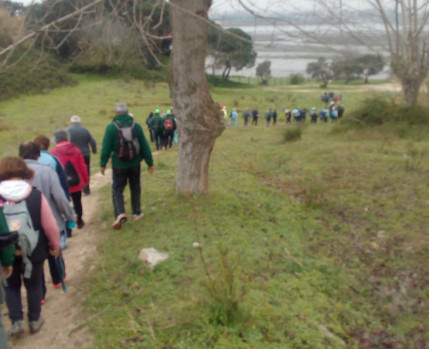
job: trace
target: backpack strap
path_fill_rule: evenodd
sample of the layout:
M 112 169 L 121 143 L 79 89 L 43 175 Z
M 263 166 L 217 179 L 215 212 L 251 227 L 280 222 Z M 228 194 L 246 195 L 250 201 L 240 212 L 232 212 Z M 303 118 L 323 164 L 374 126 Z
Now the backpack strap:
M 114 120 L 113 123 L 118 131 L 122 132 L 122 128 L 120 124 L 117 120 Z
M 39 239 L 40 241 L 41 219 L 41 192 L 37 190 L 33 186 L 33 189 L 30 194 L 25 200 L 27 207 L 28 212 L 30 216 L 31 220 L 33 226 L 32 227 L 35 231 L 39 231 Z M 24 274 L 24 278 L 30 278 L 32 273 L 32 263 L 29 258 L 30 242 L 24 239 L 20 239 L 20 245 L 22 252 L 22 256 L 25 267 Z

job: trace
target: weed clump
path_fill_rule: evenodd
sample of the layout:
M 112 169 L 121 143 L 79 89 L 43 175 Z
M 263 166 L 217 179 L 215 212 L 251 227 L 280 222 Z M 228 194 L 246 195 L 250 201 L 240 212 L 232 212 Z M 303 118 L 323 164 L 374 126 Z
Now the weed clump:
M 429 108 L 427 107 L 418 105 L 410 107 L 403 105 L 396 104 L 395 102 L 380 98 L 373 98 L 371 99 L 367 99 L 360 108 L 348 115 L 344 120 L 346 125 L 350 127 L 366 127 L 379 126 L 387 124 L 402 124 L 411 126 L 412 125 L 422 125 L 429 126 Z
M 301 126 L 294 126 L 296 127 L 288 128 L 287 128 L 284 134 L 284 142 L 292 142 L 300 140 L 302 135 L 302 131 L 303 127 Z

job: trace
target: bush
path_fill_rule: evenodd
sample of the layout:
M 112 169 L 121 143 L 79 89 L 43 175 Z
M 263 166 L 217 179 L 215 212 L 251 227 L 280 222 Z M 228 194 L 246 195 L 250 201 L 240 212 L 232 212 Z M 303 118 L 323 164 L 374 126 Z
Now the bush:
M 153 69 L 149 69 L 142 65 L 141 66 L 129 65 L 120 66 L 118 65 L 105 65 L 107 64 L 97 65 L 82 64 L 73 62 L 70 66 L 69 70 L 74 73 L 82 74 L 85 73 L 89 73 L 106 75 L 115 78 L 121 77 L 122 78 L 132 78 L 141 80 L 162 81 L 167 81 L 167 69 L 165 68 L 157 70 Z
M 218 87 L 237 88 L 251 88 L 251 86 L 250 85 L 237 82 L 225 79 L 223 79 L 220 77 L 212 75 L 206 75 L 207 81 L 210 86 Z
M 0 100 L 4 100 L 10 98 L 15 97 L 21 94 L 32 94 L 45 93 L 51 89 L 64 86 L 77 84 L 77 80 L 67 73 L 65 69 L 61 66 L 60 62 L 50 55 L 45 53 L 41 54 L 36 49 L 23 56 L 24 52 L 18 49 L 10 60 L 12 62 L 17 60 L 21 57 L 23 57 L 20 63 L 4 71 L 0 72 Z
M 305 81 L 305 77 L 300 74 L 291 74 L 290 77 L 290 82 L 292 85 L 296 85 L 303 84 Z
M 302 134 L 302 130 L 303 126 L 295 126 L 291 128 L 287 128 L 284 135 L 284 141 L 287 142 L 291 142 L 296 141 L 301 139 Z
M 347 126 L 358 127 L 367 127 L 380 126 L 386 124 L 404 124 L 409 126 L 414 125 L 429 125 L 429 108 L 424 106 L 418 106 L 408 107 L 404 105 L 399 105 L 394 102 L 379 98 L 374 98 L 372 99 L 367 99 L 362 106 L 362 107 L 347 115 L 344 120 Z

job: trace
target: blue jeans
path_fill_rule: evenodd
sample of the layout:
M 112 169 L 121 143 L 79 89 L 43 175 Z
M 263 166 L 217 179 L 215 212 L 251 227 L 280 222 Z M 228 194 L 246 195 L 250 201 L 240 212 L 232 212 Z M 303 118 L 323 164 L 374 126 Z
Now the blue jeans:
M 228 126 L 231 125 L 232 121 L 234 123 L 235 127 L 238 127 L 237 118 L 233 117 L 231 117 L 231 119 L 229 123 L 228 122 Z
M 130 186 L 131 197 L 132 213 L 135 214 L 141 214 L 140 199 L 141 192 L 140 175 L 140 164 L 133 167 L 122 169 L 117 168 L 113 168 L 112 195 L 113 204 L 114 208 L 115 218 L 120 214 L 125 213 L 123 193 L 128 181 Z

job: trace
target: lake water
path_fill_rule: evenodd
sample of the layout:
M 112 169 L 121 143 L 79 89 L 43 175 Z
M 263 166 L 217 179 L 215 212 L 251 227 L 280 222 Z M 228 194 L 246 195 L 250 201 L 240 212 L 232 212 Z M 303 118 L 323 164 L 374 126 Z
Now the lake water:
M 316 61 L 318 57 L 323 56 L 329 60 L 340 56 L 344 52 L 360 54 L 371 53 L 366 47 L 357 45 L 349 46 L 332 44 L 328 47 L 324 45 L 312 43 L 307 43 L 303 40 L 299 38 L 292 38 L 284 34 L 281 29 L 270 26 L 259 26 L 261 27 L 243 26 L 241 29 L 255 38 L 254 48 L 258 55 L 254 67 L 250 68 L 245 68 L 239 71 L 232 69 L 230 75 L 238 75 L 246 77 L 256 77 L 256 67 L 265 60 L 271 61 L 271 73 L 273 77 L 288 77 L 292 74 L 300 74 L 307 76 L 305 72 L 308 63 Z M 384 71 L 377 75 L 370 78 L 372 79 L 385 79 L 390 76 L 388 66 Z M 215 70 L 216 75 L 222 75 L 222 69 Z M 207 72 L 212 74 L 212 69 L 208 67 Z M 210 64 L 209 57 L 206 65 Z

